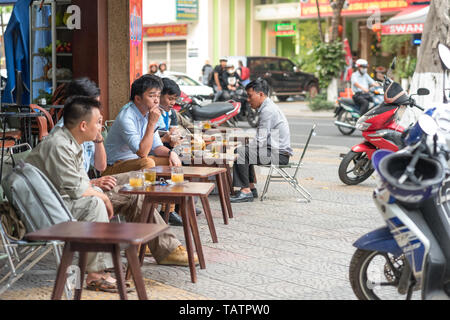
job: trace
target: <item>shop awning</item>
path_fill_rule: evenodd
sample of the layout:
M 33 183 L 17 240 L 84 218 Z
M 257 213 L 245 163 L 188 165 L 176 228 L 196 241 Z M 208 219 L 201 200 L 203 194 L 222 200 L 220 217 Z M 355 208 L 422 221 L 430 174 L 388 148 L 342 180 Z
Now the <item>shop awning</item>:
M 18 1 L 16 0 L 0 0 L 0 5 L 9 5 L 14 4 Z
M 429 6 L 418 6 L 416 7 L 412 7 L 404 10 L 388 20 L 382 24 L 382 35 L 390 35 L 413 34 L 422 34 L 424 25 L 429 10 Z

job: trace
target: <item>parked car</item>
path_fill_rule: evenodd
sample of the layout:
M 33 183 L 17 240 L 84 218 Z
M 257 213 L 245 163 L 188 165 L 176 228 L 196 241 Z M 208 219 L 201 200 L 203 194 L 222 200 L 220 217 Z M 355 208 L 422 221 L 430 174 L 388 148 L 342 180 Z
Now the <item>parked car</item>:
M 312 97 L 316 96 L 319 91 L 319 80 L 312 74 L 301 72 L 297 66 L 290 60 L 286 58 L 278 57 L 250 56 L 231 56 L 227 58 L 237 69 L 238 65 L 238 61 L 241 60 L 244 66 L 247 66 L 250 70 L 250 79 L 254 80 L 261 77 L 267 80 L 272 90 L 271 95 L 275 95 L 281 101 L 286 101 L 289 96 L 300 95 L 304 95 L 307 93 Z
M 175 81 L 179 86 L 182 92 L 183 92 L 189 96 L 198 96 L 207 99 L 212 99 L 214 93 L 212 87 L 206 86 L 195 80 L 183 73 L 177 72 L 172 72 L 166 71 L 163 76 Z

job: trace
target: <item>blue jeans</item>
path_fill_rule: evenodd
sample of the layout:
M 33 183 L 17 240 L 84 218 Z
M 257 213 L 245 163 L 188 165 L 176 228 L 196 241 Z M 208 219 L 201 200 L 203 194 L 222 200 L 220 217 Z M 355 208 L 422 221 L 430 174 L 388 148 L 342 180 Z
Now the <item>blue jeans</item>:
M 213 85 L 213 88 L 215 93 L 214 97 L 213 102 L 216 102 L 222 95 L 223 91 L 221 89 L 219 92 L 218 87 L 217 85 Z

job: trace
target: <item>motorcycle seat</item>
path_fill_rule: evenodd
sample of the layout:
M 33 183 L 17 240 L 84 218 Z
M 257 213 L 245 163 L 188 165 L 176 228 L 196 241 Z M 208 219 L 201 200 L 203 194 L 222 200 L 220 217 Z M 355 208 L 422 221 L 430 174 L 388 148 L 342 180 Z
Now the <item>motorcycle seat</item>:
M 344 104 L 350 106 L 356 106 L 356 105 L 352 98 L 340 98 L 339 101 Z
M 198 120 L 208 120 L 216 118 L 229 112 L 233 110 L 234 110 L 234 108 L 232 104 L 227 102 L 216 102 L 203 106 L 193 106 L 192 111 L 195 119 Z

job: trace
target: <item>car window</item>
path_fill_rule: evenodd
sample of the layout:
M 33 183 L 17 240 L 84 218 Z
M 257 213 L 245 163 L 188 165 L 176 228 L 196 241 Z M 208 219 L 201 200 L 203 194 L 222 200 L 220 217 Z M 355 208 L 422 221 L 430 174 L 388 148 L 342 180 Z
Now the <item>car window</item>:
M 173 80 L 180 86 L 196 86 L 201 85 L 198 83 L 194 80 L 186 76 L 182 75 L 175 75 L 170 78 Z
M 280 67 L 277 59 L 266 58 L 263 58 L 259 59 L 255 59 L 250 62 L 250 69 L 251 69 L 256 72 L 279 71 Z
M 282 71 L 287 71 L 292 72 L 294 68 L 294 64 L 291 61 L 287 60 L 280 60 L 280 66 Z

